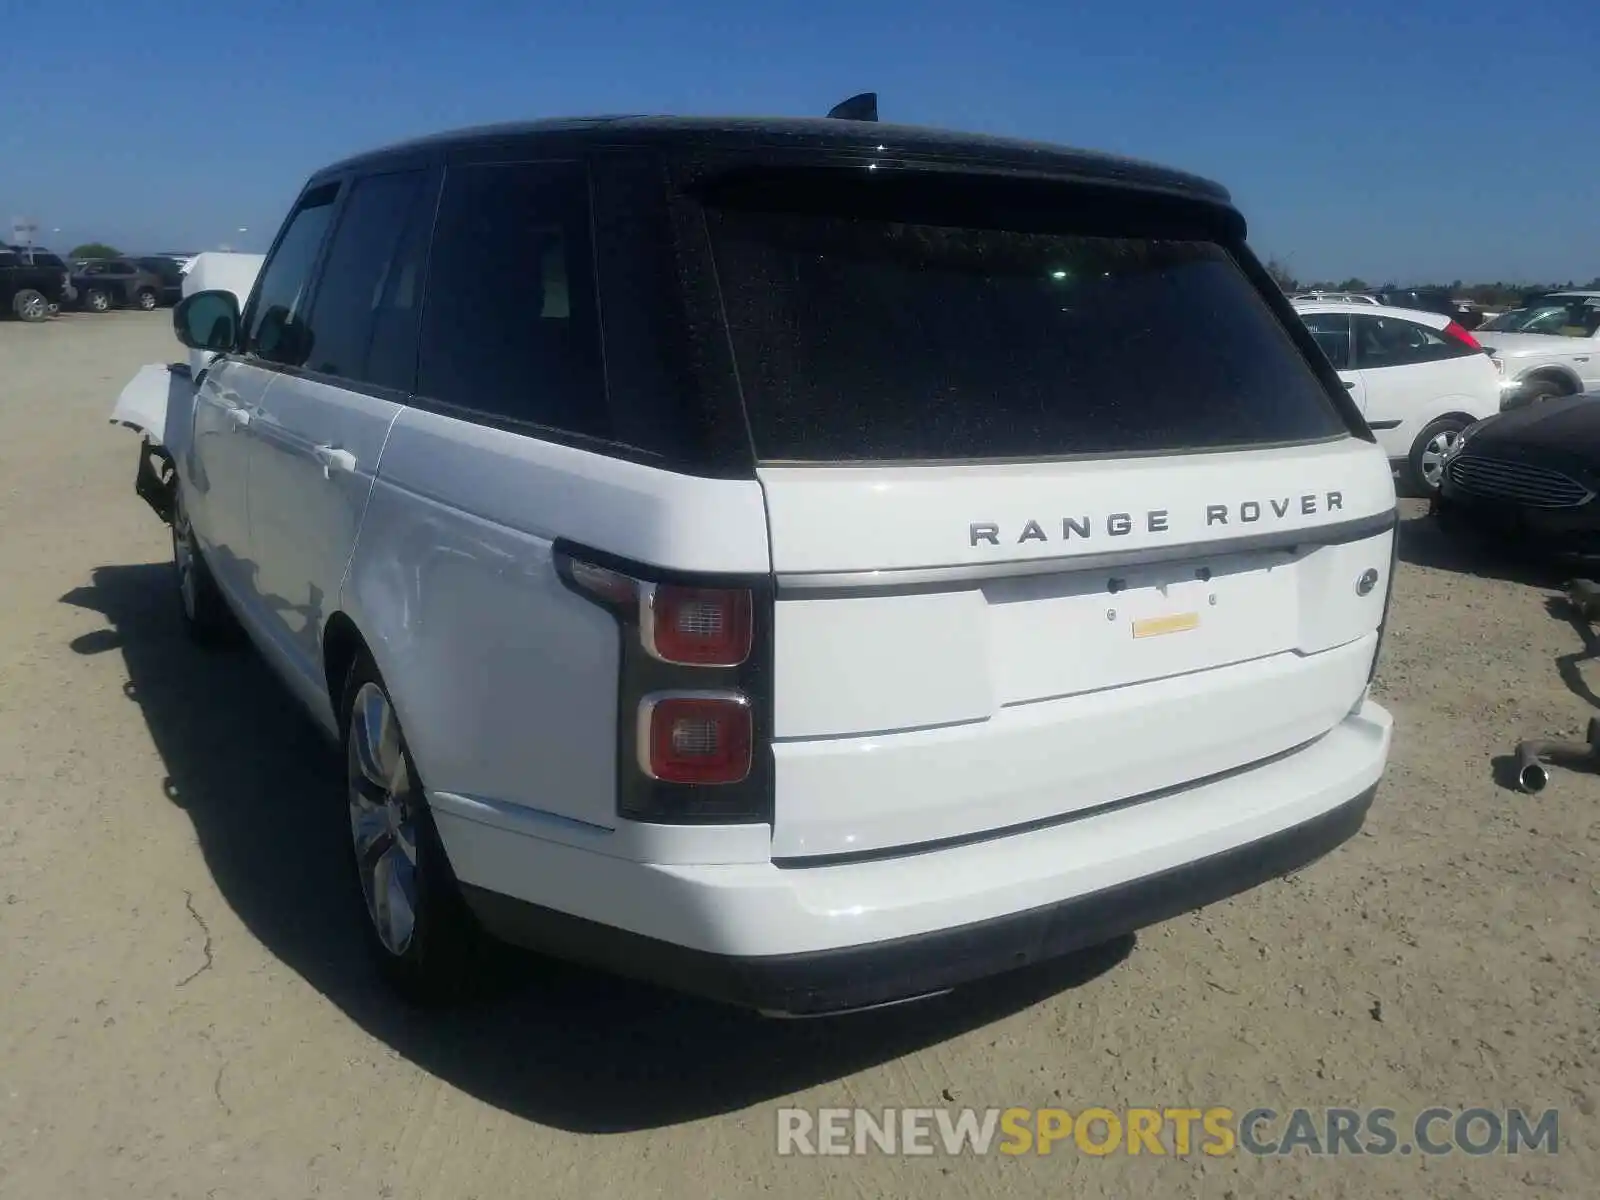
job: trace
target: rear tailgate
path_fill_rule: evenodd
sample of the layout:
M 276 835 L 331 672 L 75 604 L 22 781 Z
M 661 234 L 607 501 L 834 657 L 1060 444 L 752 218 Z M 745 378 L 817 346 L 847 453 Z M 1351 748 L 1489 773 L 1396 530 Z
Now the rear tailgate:
M 860 852 L 1019 825 L 1165 789 L 1267 758 L 1325 733 L 1347 713 L 1366 685 L 1390 560 L 1394 498 L 1387 465 L 1368 445 L 1352 439 L 1298 450 L 1045 467 L 762 469 L 779 587 L 775 618 L 776 857 Z M 1049 539 L 1016 544 L 1032 521 Z M 1362 596 L 1357 583 L 1371 569 L 1382 582 Z M 1000 545 L 972 535 L 999 526 Z
M 1368 678 L 1387 585 L 1395 499 L 1389 470 L 1331 375 L 1258 290 L 1241 249 L 1207 214 L 1064 186 L 1057 195 L 1012 193 L 990 180 L 888 180 L 859 173 L 719 196 L 706 208 L 719 285 L 768 513 L 777 594 L 774 631 L 775 858 L 790 859 L 880 852 L 1010 828 L 1178 786 L 1277 754 L 1332 729 L 1359 698 Z

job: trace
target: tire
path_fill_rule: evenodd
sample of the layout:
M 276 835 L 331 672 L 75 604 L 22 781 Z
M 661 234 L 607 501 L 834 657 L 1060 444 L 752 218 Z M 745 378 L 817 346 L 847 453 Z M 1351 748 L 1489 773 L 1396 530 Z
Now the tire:
M 368 654 L 359 652 L 346 679 L 340 711 L 350 849 L 348 864 L 358 900 L 365 943 L 381 978 L 404 999 L 424 1007 L 442 1006 L 469 996 L 482 984 L 486 940 L 466 906 L 426 802 L 422 786 L 387 689 Z
M 151 289 L 141 289 L 138 293 L 136 299 L 137 307 L 143 311 L 152 311 L 158 306 L 158 295 Z
M 1557 381 L 1546 379 L 1533 379 L 1522 385 L 1519 398 L 1520 405 L 1529 405 L 1570 394 L 1567 388 Z
M 111 297 L 106 291 L 96 288 L 92 288 L 85 291 L 83 304 L 86 309 L 96 312 L 107 312 L 111 306 Z
M 1444 453 L 1457 439 L 1470 422 L 1458 416 L 1446 416 L 1432 422 L 1424 428 L 1413 443 L 1406 462 L 1405 481 L 1412 495 L 1429 499 L 1439 493 L 1442 476 L 1442 458 Z
M 237 644 L 242 631 L 215 581 L 195 540 L 183 501 L 181 487 L 176 490 L 171 524 L 175 580 L 184 630 L 193 642 L 207 647 Z
M 19 290 L 14 296 L 12 304 L 14 313 L 24 322 L 37 323 L 47 320 L 51 312 L 51 305 L 47 298 L 37 290 L 29 288 Z

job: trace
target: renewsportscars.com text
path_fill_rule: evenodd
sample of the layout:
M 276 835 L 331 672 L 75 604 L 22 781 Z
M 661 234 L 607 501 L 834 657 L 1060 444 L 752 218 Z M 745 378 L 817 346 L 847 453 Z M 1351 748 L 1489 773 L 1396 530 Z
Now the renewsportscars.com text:
M 1224 1156 L 1242 1153 L 1258 1156 L 1514 1155 L 1559 1153 L 1559 1113 L 1554 1110 L 1428 1107 L 1406 1117 L 1389 1108 L 1236 1108 L 1209 1107 L 1043 1108 L 784 1108 L 777 1111 L 778 1155 L 1044 1155 L 1070 1153 L 1089 1155 Z

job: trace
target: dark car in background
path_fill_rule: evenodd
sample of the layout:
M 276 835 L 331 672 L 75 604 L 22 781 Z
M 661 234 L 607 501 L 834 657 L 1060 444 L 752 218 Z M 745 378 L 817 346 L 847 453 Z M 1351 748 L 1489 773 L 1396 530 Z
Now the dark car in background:
M 1588 393 L 1550 399 L 1536 405 L 1507 411 L 1477 422 L 1464 431 L 1446 456 L 1439 493 L 1432 509 L 1444 530 L 1486 538 L 1505 547 L 1549 556 L 1600 556 L 1600 394 Z
M 140 268 L 157 276 L 161 279 L 162 291 L 160 302 L 167 305 L 175 305 L 182 297 L 182 287 L 184 276 L 183 265 L 178 259 L 164 255 L 143 256 L 135 260 Z
M 30 247 L 0 244 L 0 315 L 13 315 L 30 322 L 44 321 L 71 297 L 68 268 L 60 257 L 46 250 Z
M 1480 310 L 1473 304 L 1457 301 L 1448 290 L 1440 288 L 1399 288 L 1383 291 L 1378 294 L 1380 301 L 1389 306 L 1433 312 L 1448 316 L 1469 330 L 1477 328 L 1483 318 Z
M 88 261 L 73 276 L 71 282 L 77 292 L 76 305 L 90 311 L 102 312 L 115 307 L 134 307 L 151 311 L 160 305 L 166 285 L 160 275 L 143 267 L 134 259 L 119 258 Z

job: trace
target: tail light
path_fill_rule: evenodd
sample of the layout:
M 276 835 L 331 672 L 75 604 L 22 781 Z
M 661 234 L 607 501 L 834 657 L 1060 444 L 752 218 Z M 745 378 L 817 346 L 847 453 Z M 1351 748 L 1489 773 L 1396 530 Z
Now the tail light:
M 772 809 L 770 636 L 772 587 L 767 577 L 698 577 L 666 572 L 559 541 L 553 556 L 558 575 L 570 591 L 611 614 L 619 630 L 617 810 L 622 818 L 657 824 L 770 822 Z
M 662 662 L 684 665 L 731 667 L 743 662 L 751 650 L 751 596 L 748 590 L 695 588 L 667 585 L 645 585 L 641 590 L 641 634 L 646 652 Z
M 649 694 L 639 703 L 636 735 L 637 759 L 640 770 L 652 779 L 685 784 L 726 784 L 742 782 L 750 773 L 753 745 L 753 730 L 749 698 L 734 692 L 686 692 Z
M 1468 330 L 1452 319 L 1442 332 L 1473 351 L 1483 351 L 1484 347 Z

